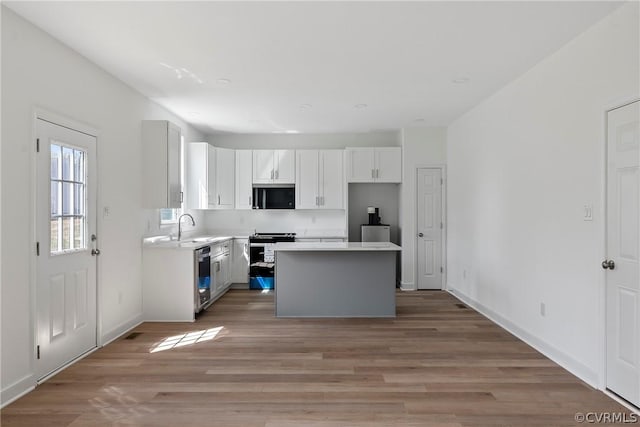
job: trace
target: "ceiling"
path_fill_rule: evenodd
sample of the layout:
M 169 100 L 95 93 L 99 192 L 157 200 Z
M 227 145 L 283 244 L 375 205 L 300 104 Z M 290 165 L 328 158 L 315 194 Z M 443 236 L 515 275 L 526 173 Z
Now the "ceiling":
M 163 105 L 205 133 L 231 132 L 244 133 L 314 133 L 367 132 L 397 129 L 405 127 L 446 125 L 550 54 L 622 4 L 608 1 L 414 2 L 68 2 L 40 2 L 2 2 L 10 8 L 159 104 Z

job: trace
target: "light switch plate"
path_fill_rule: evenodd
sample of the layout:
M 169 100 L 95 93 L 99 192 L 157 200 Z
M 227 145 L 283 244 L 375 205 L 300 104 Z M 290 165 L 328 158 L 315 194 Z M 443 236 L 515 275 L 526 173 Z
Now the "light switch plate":
M 593 219 L 593 206 L 591 205 L 584 205 L 583 208 L 583 220 L 586 221 L 592 221 Z

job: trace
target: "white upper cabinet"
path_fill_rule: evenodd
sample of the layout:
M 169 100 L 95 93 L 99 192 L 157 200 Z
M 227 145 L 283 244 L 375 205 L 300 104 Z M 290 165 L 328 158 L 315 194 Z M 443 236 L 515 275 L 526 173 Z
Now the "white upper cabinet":
M 182 203 L 182 194 L 180 178 L 181 174 L 181 158 L 180 154 L 181 132 L 180 128 L 168 121 L 152 120 L 146 120 L 142 122 L 143 176 L 143 206 L 147 208 L 180 208 Z
M 235 209 L 252 209 L 252 173 L 253 157 L 252 150 L 236 150 L 235 191 Z
M 402 183 L 402 153 L 400 147 L 362 148 L 350 148 L 347 148 L 347 164 L 348 182 L 356 183 L 361 182 L 396 183 Z
M 271 184 L 275 183 L 290 184 L 295 183 L 295 150 L 253 150 L 253 183 L 260 183 Z
M 296 150 L 296 209 L 344 209 L 344 203 L 343 150 Z
M 187 206 L 192 209 L 233 209 L 234 205 L 235 159 L 235 151 L 230 149 L 216 148 L 204 142 L 188 143 L 187 152 Z

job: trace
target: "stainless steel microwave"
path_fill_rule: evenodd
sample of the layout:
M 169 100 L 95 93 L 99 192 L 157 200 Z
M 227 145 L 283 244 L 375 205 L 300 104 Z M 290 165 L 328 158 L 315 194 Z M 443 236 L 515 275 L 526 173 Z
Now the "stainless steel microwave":
M 263 186 L 253 186 L 253 209 L 295 209 L 295 187 L 292 183 L 291 185 Z

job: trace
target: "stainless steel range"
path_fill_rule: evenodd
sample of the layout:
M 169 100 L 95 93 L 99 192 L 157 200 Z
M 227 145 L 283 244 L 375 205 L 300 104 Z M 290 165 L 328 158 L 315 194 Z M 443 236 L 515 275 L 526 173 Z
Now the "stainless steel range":
M 250 266 L 249 273 L 250 277 L 249 284 L 250 289 L 257 289 L 262 290 L 274 288 L 275 257 L 273 251 L 273 245 L 278 242 L 291 242 L 295 241 L 295 233 L 256 233 L 249 237 L 250 249 Z

